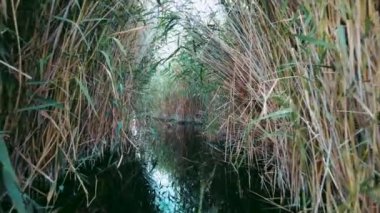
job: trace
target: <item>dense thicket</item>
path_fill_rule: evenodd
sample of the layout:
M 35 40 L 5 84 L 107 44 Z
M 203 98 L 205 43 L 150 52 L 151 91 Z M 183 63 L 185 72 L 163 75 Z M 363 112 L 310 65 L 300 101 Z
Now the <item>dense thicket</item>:
M 81 184 L 83 179 L 76 171 L 74 162 L 100 152 L 104 147 L 122 149 L 132 144 L 127 142 L 128 116 L 135 106 L 168 114 L 201 115 L 207 135 L 213 145 L 224 152 L 224 160 L 236 166 L 260 166 L 262 170 L 262 182 L 272 187 L 269 191 L 278 192 L 298 210 L 320 212 L 378 212 L 380 207 L 379 168 L 379 144 L 380 138 L 379 119 L 380 75 L 379 71 L 380 31 L 379 4 L 372 0 L 332 0 L 318 1 L 296 0 L 281 1 L 239 0 L 221 1 L 223 18 L 223 23 L 211 19 L 205 22 L 188 10 L 186 2 L 176 10 L 167 2 L 162 1 L 145 16 L 140 2 L 115 0 L 99 1 L 1 1 L 0 35 L 0 140 L 4 140 L 11 154 L 11 159 L 23 191 L 31 195 L 38 192 L 30 186 L 37 177 L 45 180 L 51 188 L 45 195 L 48 203 L 54 201 L 56 180 L 64 169 L 75 176 Z M 141 35 L 146 17 L 154 18 L 157 28 L 154 48 L 142 51 L 142 45 L 148 45 Z M 166 58 L 159 58 L 154 52 L 167 43 L 167 38 L 177 41 L 178 48 Z M 144 96 L 140 106 L 132 101 L 136 88 Z M 149 61 L 145 56 L 146 52 L 150 52 Z M 7 165 L 2 158 L 1 166 Z M 169 32 L 181 32 L 173 35 Z
M 208 26 L 201 25 L 193 29 L 194 39 L 200 43 L 206 43 L 200 51 L 194 55 L 214 74 L 222 79 L 225 94 L 229 99 L 228 115 L 224 119 L 223 123 L 228 133 L 226 139 L 233 148 L 228 152 L 232 163 L 241 162 L 234 159 L 242 159 L 253 166 L 257 162 L 264 166 L 263 180 L 283 192 L 283 197 L 290 197 L 294 205 L 305 210 L 336 212 L 346 211 L 363 212 L 377 212 L 379 208 L 379 192 L 378 185 L 380 132 L 379 127 L 379 56 L 380 47 L 379 32 L 380 21 L 376 3 L 372 1 L 343 1 L 339 0 L 317 1 L 294 0 L 294 1 L 224 1 L 227 20 L 221 31 L 216 31 Z M 288 190 L 292 195 L 286 196 Z
M 56 193 L 57 178 L 65 173 L 74 174 L 88 195 L 81 176 L 76 172 L 76 162 L 98 154 L 104 149 L 123 150 L 130 148 L 126 135 L 128 116 L 132 110 L 131 103 L 135 79 L 143 79 L 144 68 L 138 66 L 143 59 L 140 50 L 144 21 L 142 4 L 136 1 L 109 0 L 105 1 L 52 1 L 48 0 L 32 1 L 5 1 L 0 1 L 1 12 L 0 25 L 0 137 L 4 139 L 10 152 L 12 161 L 23 191 L 29 195 L 46 197 L 47 204 L 55 201 Z M 31 186 L 35 180 L 47 183 L 49 191 L 41 191 Z

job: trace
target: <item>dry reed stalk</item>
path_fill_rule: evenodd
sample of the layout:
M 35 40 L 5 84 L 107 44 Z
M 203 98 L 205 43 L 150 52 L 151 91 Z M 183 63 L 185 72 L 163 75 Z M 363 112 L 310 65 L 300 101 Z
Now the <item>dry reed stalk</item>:
M 85 157 L 97 155 L 106 148 L 123 151 L 128 150 L 129 146 L 125 131 L 133 92 L 133 73 L 137 65 L 135 59 L 139 52 L 139 43 L 142 21 L 139 15 L 137 1 L 121 1 L 117 0 L 101 1 L 58 1 L 35 2 L 33 16 L 26 22 L 23 8 L 32 3 L 21 2 L 13 20 L 17 29 L 23 27 L 20 35 L 16 34 L 18 48 L 15 48 L 17 57 L 9 59 L 9 64 L 33 78 L 27 81 L 23 76 L 18 75 L 19 89 L 13 93 L 17 102 L 6 117 L 3 129 L 7 136 L 12 151 L 12 158 L 24 189 L 32 195 L 42 193 L 32 187 L 34 181 L 38 176 L 49 183 L 49 190 L 44 192 L 48 204 L 54 203 L 58 178 L 66 171 L 74 174 L 79 181 L 89 200 L 89 195 L 81 175 L 76 172 L 76 163 Z M 21 21 L 22 25 L 18 26 L 15 20 Z
M 198 57 L 213 73 L 221 78 L 226 92 L 229 98 L 229 115 L 226 121 L 230 141 L 226 141 L 235 148 L 227 152 L 233 164 L 243 151 L 248 156 L 247 161 L 252 164 L 255 160 L 264 163 L 265 180 L 275 189 L 280 189 L 284 198 L 288 198 L 286 192 L 290 192 L 290 203 L 304 211 L 340 212 L 344 211 L 365 212 L 379 212 L 379 143 L 380 139 L 379 124 L 379 83 L 380 19 L 373 1 L 353 1 L 333 0 L 313 2 L 300 0 L 292 1 L 234 1 L 226 6 L 228 14 L 224 35 L 217 34 L 207 27 L 198 28 L 195 39 L 202 42 L 207 39 L 207 43 Z

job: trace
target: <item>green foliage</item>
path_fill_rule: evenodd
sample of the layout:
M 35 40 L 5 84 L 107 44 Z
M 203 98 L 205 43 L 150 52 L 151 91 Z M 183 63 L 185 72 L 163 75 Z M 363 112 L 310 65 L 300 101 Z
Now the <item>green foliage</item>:
M 12 200 L 14 206 L 19 213 L 26 213 L 26 205 L 25 207 L 23 196 L 19 186 L 18 179 L 11 163 L 5 142 L 3 138 L 3 135 L 0 134 L 0 174 L 2 177 L 0 179 L 4 183 L 0 183 L 4 185 L 7 191 L 7 193 Z

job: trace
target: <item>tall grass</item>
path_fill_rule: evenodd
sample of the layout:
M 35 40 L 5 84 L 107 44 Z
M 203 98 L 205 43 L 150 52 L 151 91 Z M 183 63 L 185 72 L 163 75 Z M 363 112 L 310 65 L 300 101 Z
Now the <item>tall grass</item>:
M 125 151 L 129 146 L 125 131 L 127 119 L 131 109 L 131 100 L 133 96 L 134 80 L 144 69 L 138 70 L 136 57 L 141 58 L 139 40 L 144 29 L 141 4 L 136 1 L 109 0 L 105 1 L 59 1 L 42 1 L 1 1 L 3 30 L 0 53 L 1 73 L 0 84 L 1 136 L 6 140 L 16 172 L 20 180 L 23 191 L 33 196 L 44 196 L 47 204 L 53 204 L 56 197 L 57 179 L 63 172 L 73 174 L 81 184 L 87 196 L 89 196 L 83 184 L 85 180 L 76 171 L 75 162 L 101 152 L 106 149 Z M 48 183 L 50 190 L 43 192 L 33 187 L 33 183 L 38 177 Z
M 378 5 L 372 0 L 356 1 L 330 0 L 320 1 L 292 0 L 288 1 L 224 1 L 228 16 L 225 25 L 216 31 L 208 26 L 198 26 L 191 29 L 196 42 L 201 43 L 207 41 L 202 50 L 194 53 L 222 82 L 225 96 L 229 98 L 227 111 L 229 115 L 224 118 L 223 124 L 227 133 L 227 143 L 231 149 L 226 149 L 226 158 L 236 165 L 243 161 L 251 165 L 258 163 L 264 167 L 263 180 L 282 192 L 282 197 L 289 199 L 293 207 L 303 211 L 326 212 L 378 212 L 380 207 L 379 184 L 379 143 L 380 139 L 379 122 L 379 79 L 380 23 Z
M 188 122 L 201 122 L 204 114 L 204 110 L 207 108 L 205 104 L 209 98 L 210 91 L 213 90 L 212 85 L 206 84 L 209 80 L 204 76 L 203 67 L 196 62 L 192 58 L 187 52 L 180 50 L 177 54 L 172 56 L 169 61 L 160 68 L 152 77 L 146 86 L 141 100 L 144 109 L 157 118 L 169 121 Z

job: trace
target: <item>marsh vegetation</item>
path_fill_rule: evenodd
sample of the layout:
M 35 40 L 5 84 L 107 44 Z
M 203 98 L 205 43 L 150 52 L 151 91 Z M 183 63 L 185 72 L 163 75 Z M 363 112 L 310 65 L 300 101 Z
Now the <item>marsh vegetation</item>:
M 133 209 L 137 212 L 250 212 L 259 210 L 315 212 L 380 212 L 379 160 L 380 138 L 380 4 L 371 0 L 267 0 L 176 1 L 120 0 L 91 1 L 87 0 L 0 0 L 0 211 L 11 212 L 120 212 Z

